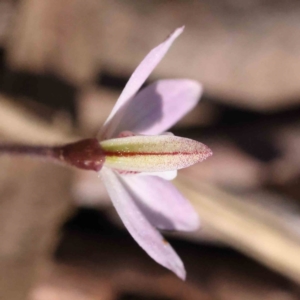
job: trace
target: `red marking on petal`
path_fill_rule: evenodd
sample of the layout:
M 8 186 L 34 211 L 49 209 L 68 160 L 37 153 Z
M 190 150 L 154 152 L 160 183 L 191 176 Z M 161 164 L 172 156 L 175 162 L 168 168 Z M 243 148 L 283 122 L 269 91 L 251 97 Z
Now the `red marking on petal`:
M 187 156 L 199 154 L 203 155 L 206 158 L 212 155 L 212 152 L 209 148 L 208 150 L 199 152 L 195 151 L 196 152 L 179 152 L 181 151 L 173 152 L 137 152 L 109 151 L 104 151 L 106 157 L 107 156 L 127 157 L 138 156 L 167 156 L 174 155 L 172 156 L 181 155 L 187 155 Z
M 141 172 L 133 171 L 129 171 L 123 170 L 113 169 L 116 171 L 120 174 L 123 175 L 127 175 L 138 174 Z
M 135 136 L 137 135 L 130 131 L 124 131 L 120 133 L 119 132 L 118 138 L 130 137 L 131 136 Z

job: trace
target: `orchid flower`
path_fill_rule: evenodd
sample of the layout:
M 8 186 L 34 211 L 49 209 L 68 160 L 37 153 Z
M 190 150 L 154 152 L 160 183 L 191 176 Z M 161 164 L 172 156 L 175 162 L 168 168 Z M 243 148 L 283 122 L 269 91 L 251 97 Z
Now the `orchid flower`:
M 175 273 L 180 279 L 185 279 L 186 274 L 183 263 L 171 246 L 156 229 L 189 231 L 197 229 L 199 225 L 198 216 L 190 204 L 168 180 L 175 178 L 178 170 L 202 161 L 212 154 L 211 150 L 202 143 L 185 138 L 177 137 L 166 131 L 197 104 L 202 92 L 201 85 L 195 81 L 182 79 L 170 80 L 160 80 L 139 91 L 141 87 L 153 70 L 164 56 L 174 41 L 183 32 L 183 27 L 175 30 L 166 40 L 151 51 L 134 71 L 99 134 L 98 139 L 87 139 L 74 143 L 61 146 L 0 145 L 0 153 L 15 154 L 25 154 L 47 158 L 83 169 L 96 171 L 100 174 L 115 208 L 128 231 L 140 246 L 157 262 Z
M 176 178 L 177 170 L 204 160 L 212 154 L 211 150 L 203 144 L 186 138 L 177 137 L 165 132 L 196 105 L 202 93 L 201 84 L 191 80 L 161 80 L 138 92 L 140 88 L 156 66 L 164 56 L 174 41 L 182 32 L 184 28 L 178 28 L 161 44 L 152 50 L 134 71 L 99 134 L 100 145 L 105 154 L 105 160 L 101 172 L 102 178 L 113 204 L 125 226 L 136 241 L 155 261 L 174 272 L 180 279 L 185 279 L 186 273 L 182 261 L 170 245 L 156 229 L 189 231 L 197 229 L 199 225 L 198 216 L 190 204 L 169 181 L 165 180 Z

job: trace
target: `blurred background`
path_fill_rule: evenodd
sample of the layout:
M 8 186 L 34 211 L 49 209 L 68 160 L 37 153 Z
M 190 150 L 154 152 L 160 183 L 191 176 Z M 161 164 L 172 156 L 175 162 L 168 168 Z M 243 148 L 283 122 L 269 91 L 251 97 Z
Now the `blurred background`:
M 128 0 L 0 0 L 0 141 L 41 144 L 66 142 L 95 135 L 109 113 L 131 73 L 147 53 L 176 28 L 184 24 L 186 29 L 147 82 L 165 78 L 191 78 L 204 83 L 204 95 L 198 106 L 171 130 L 177 135 L 189 137 L 207 144 L 215 155 L 203 163 L 181 171 L 174 183 L 194 205 L 202 220 L 202 229 L 192 233 L 167 233 L 166 237 L 184 261 L 188 276 L 185 283 L 150 259 L 125 230 L 116 214 L 97 174 L 79 171 L 21 157 L 0 156 L 0 299 L 59 300 L 71 299 L 90 300 L 253 300 L 300 300 L 300 19 L 300 3 L 296 0 L 212 0 L 201 1 L 185 0 L 138 1 Z

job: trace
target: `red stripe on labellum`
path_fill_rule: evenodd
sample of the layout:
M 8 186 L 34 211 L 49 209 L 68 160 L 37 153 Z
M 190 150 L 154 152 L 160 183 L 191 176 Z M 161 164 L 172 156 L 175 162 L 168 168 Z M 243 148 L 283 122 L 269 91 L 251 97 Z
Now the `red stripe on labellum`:
M 205 156 L 206 157 L 212 155 L 212 152 L 209 150 L 205 151 L 199 152 L 155 152 L 134 152 L 110 151 L 104 151 L 106 157 L 107 156 L 127 157 L 138 156 L 157 156 L 182 155 L 195 155 L 200 154 Z

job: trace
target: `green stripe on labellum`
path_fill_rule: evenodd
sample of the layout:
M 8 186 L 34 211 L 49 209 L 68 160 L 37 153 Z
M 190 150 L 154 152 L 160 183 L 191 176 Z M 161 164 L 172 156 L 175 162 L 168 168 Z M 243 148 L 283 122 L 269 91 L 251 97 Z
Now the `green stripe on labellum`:
M 111 168 L 127 171 L 148 172 L 160 172 L 181 169 L 202 161 L 211 155 L 212 151 L 205 145 L 196 141 L 190 139 L 173 136 L 159 135 L 161 136 L 135 136 L 106 140 L 101 142 L 100 145 L 105 154 L 105 161 L 104 165 Z

